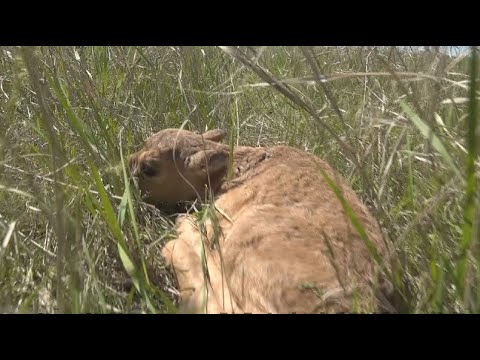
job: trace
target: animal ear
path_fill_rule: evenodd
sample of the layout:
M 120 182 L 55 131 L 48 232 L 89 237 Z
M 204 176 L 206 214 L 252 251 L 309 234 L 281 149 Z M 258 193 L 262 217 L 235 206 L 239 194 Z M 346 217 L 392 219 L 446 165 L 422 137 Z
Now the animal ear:
M 227 150 L 219 149 L 214 149 L 212 150 L 201 150 L 192 155 L 188 156 L 185 160 L 185 168 L 196 173 L 201 173 L 206 175 L 208 169 L 209 174 L 217 173 L 221 171 L 225 171 L 228 167 L 229 161 L 229 153 Z
M 203 134 L 204 139 L 207 140 L 218 142 L 222 141 L 225 137 L 227 133 L 227 131 L 222 129 L 212 129 L 214 130 L 210 130 L 204 133 Z

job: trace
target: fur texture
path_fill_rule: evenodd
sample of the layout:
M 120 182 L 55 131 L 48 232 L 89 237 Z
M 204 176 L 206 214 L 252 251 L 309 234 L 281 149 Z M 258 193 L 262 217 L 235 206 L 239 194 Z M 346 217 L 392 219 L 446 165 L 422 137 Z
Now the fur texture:
M 334 181 L 359 220 L 382 258 L 388 255 L 378 224 L 350 187 L 328 164 L 315 156 L 292 147 L 282 146 L 268 148 L 236 147 L 233 153 L 233 166 L 229 180 L 230 147 L 220 143 L 226 132 L 217 129 L 201 134 L 175 129 L 165 129 L 151 136 L 141 150 L 129 157 L 130 170 L 138 179 L 138 183 L 145 200 L 150 203 L 173 205 L 178 202 L 198 199 L 203 201 L 211 194 L 214 198 L 212 215 L 200 226 L 190 214 L 177 218 L 177 238 L 164 246 L 162 253 L 168 266 L 175 272 L 181 294 L 182 311 L 197 313 L 302 313 L 368 311 L 383 311 L 382 302 L 375 297 L 374 288 L 384 293 L 386 284 L 380 277 L 377 283 L 378 270 L 364 243 L 346 215 L 341 203 L 321 174 L 320 168 Z

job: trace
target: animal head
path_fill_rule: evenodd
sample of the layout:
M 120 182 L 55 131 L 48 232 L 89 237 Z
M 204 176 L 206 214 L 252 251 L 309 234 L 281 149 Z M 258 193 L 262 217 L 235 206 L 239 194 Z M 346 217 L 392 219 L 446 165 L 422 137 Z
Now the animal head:
M 135 153 L 129 156 L 129 167 L 132 174 L 138 181 L 138 185 L 145 201 L 155 205 L 159 204 L 174 205 L 181 201 L 193 200 L 199 197 L 203 200 L 206 184 L 214 191 L 227 171 L 229 162 L 229 154 L 228 147 L 220 143 L 226 135 L 226 131 L 218 129 L 208 131 L 202 134 L 197 134 L 189 131 L 176 129 L 164 129 L 151 136 L 147 139 L 143 148 Z

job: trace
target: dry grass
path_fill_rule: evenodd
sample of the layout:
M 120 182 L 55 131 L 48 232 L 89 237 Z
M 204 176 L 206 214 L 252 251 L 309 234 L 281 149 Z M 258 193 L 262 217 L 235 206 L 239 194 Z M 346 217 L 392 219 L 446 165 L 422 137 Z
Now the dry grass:
M 455 58 L 436 51 L 424 52 L 396 48 L 338 47 L 299 48 L 295 47 L 249 48 L 215 47 L 59 47 L 32 48 L 0 47 L 0 307 L 6 312 L 173 312 L 176 299 L 174 284 L 159 258 L 160 245 L 173 236 L 173 219 L 138 201 L 123 164 L 127 154 L 133 152 L 149 134 L 162 128 L 182 126 L 196 130 L 218 127 L 228 129 L 230 144 L 267 145 L 285 143 L 318 154 L 344 175 L 376 215 L 396 256 L 392 279 L 402 296 L 398 312 L 480 312 L 479 220 L 479 165 L 478 86 L 469 80 L 478 76 L 478 52 L 472 57 L 469 51 Z

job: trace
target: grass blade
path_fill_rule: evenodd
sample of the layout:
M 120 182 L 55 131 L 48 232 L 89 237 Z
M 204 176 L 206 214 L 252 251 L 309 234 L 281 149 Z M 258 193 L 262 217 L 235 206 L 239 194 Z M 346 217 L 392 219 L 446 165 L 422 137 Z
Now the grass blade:
M 140 291 L 140 282 L 138 278 L 137 270 L 134 264 L 126 243 L 124 239 L 119 225 L 116 218 L 115 213 L 111 204 L 100 177 L 98 170 L 94 164 L 90 162 L 91 173 L 94 179 L 96 186 L 103 208 L 101 209 L 101 213 L 108 227 L 116 239 L 119 253 L 123 266 L 124 264 L 125 269 L 132 279 L 133 282 L 138 291 Z
M 470 82 L 469 113 L 467 125 L 468 126 L 467 137 L 467 145 L 468 153 L 466 159 L 466 176 L 465 199 L 463 218 L 464 219 L 463 228 L 463 236 L 459 248 L 459 260 L 457 266 L 457 278 L 458 284 L 461 294 L 465 297 L 467 289 L 466 279 L 468 251 L 474 241 L 474 237 L 477 236 L 475 226 L 478 226 L 478 218 L 474 218 L 477 211 L 476 206 L 475 196 L 477 192 L 477 180 L 475 172 L 475 161 L 477 157 L 478 146 L 480 134 L 478 132 L 478 109 L 476 96 L 478 69 L 478 52 L 474 46 L 471 53 L 470 68 Z
M 417 115 L 413 111 L 403 100 L 401 103 L 401 105 L 404 111 L 405 111 L 412 122 L 420 131 L 423 136 L 427 139 L 431 139 L 431 143 L 433 147 L 445 160 L 451 169 L 458 177 L 462 178 L 461 172 L 458 167 L 455 163 L 449 152 L 438 136 L 434 133 L 432 128 Z

